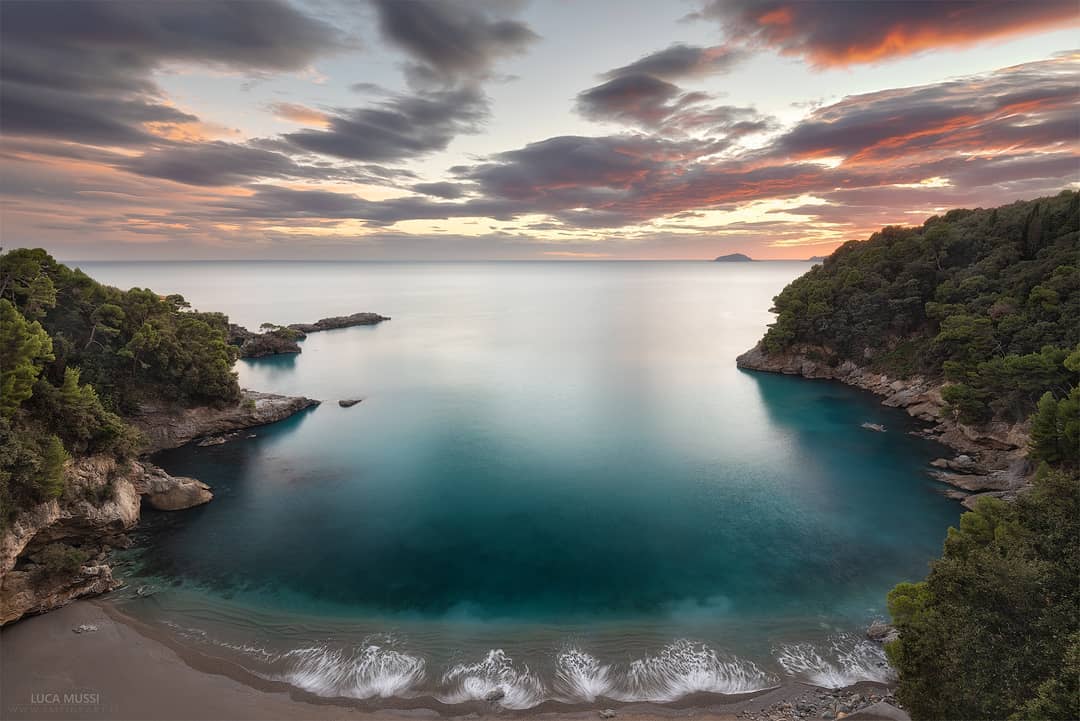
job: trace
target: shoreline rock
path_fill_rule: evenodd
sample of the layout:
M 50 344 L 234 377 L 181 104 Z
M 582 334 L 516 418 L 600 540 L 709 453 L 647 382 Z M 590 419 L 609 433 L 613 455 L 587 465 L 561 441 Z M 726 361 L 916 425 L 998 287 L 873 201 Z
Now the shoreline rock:
M 343 399 L 338 401 L 338 405 L 343 408 L 348 408 L 356 405 L 360 403 L 364 399 Z
M 260 392 L 244 389 L 241 400 L 236 404 L 220 408 L 206 406 L 183 408 L 154 404 L 146 404 L 128 421 L 144 434 L 146 441 L 143 453 L 150 454 L 160 450 L 178 447 L 197 439 L 219 436 L 280 421 L 308 408 L 319 405 L 321 401 L 304 397 L 287 396 Z
M 915 434 L 949 446 L 960 453 L 953 460 L 940 459 L 933 464 L 937 470 L 929 472 L 938 480 L 968 491 L 989 491 L 1013 496 L 1027 485 L 1031 469 L 1026 455 L 1030 431 L 1026 423 L 993 422 L 979 427 L 964 425 L 947 412 L 941 393 L 944 382 L 917 376 L 901 380 L 869 370 L 849 360 L 833 366 L 819 359 L 831 356 L 828 349 L 802 345 L 781 354 L 768 354 L 760 342 L 755 347 L 737 357 L 736 366 L 743 369 L 800 376 L 806 378 L 838 381 L 882 396 L 882 405 L 904 409 L 914 418 L 934 425 Z M 966 497 L 962 503 L 966 504 L 974 497 Z

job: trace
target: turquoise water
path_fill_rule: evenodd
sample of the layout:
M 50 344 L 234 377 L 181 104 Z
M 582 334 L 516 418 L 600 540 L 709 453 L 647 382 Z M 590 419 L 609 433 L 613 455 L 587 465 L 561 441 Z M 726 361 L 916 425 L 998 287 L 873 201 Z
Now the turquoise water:
M 226 445 L 165 451 L 156 460 L 171 473 L 196 476 L 216 490 L 212 504 L 181 514 L 148 514 L 138 551 L 137 581 L 161 592 L 129 603 L 133 611 L 236 658 L 253 672 L 329 696 L 428 695 L 452 702 L 481 696 L 496 685 L 508 693 L 506 705 L 526 707 L 545 699 L 640 698 L 668 700 L 693 691 L 737 692 L 768 686 L 789 675 L 831 685 L 887 675 L 879 650 L 857 638 L 868 620 L 883 613 L 884 593 L 898 581 L 921 577 L 959 511 L 923 473 L 942 448 L 905 434 L 913 426 L 904 413 L 880 406 L 874 397 L 837 384 L 738 371 L 733 358 L 754 344 L 769 321 L 770 298 L 809 264 L 780 262 L 739 265 L 700 263 L 86 263 L 83 269 L 106 283 L 182 293 L 198 308 L 220 310 L 252 329 L 264 321 L 287 323 L 370 310 L 394 317 L 386 324 L 310 335 L 301 354 L 241 362 L 237 368 L 244 387 L 323 399 L 320 407 Z M 864 420 L 887 425 L 886 434 L 863 430 Z M 335 401 L 356 396 L 364 402 L 344 410 Z

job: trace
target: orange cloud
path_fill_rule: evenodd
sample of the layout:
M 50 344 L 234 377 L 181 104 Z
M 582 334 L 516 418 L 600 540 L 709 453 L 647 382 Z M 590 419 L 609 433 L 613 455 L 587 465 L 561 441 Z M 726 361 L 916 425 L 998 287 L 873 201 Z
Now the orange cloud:
M 269 106 L 270 111 L 279 118 L 298 124 L 321 127 L 329 127 L 330 119 L 328 115 L 322 112 L 303 105 L 290 103 L 275 103 Z

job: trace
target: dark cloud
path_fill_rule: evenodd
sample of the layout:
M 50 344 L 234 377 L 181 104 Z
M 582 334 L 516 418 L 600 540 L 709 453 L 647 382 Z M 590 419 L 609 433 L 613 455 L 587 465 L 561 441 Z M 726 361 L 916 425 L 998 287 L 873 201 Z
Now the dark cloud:
M 456 199 L 462 197 L 467 191 L 461 184 L 449 182 L 429 182 L 413 184 L 412 189 L 417 192 L 423 194 L 448 199 Z
M 726 46 L 700 47 L 679 43 L 647 55 L 634 62 L 607 72 L 604 77 L 611 79 L 634 74 L 645 74 L 661 79 L 672 80 L 721 72 L 729 70 L 748 55 L 747 51 L 740 48 Z
M 6 134 L 49 136 L 82 142 L 124 145 L 145 142 L 147 135 L 143 123 L 184 122 L 193 119 L 165 103 L 150 74 L 170 62 L 196 63 L 245 71 L 279 71 L 303 68 L 319 54 L 342 48 L 344 42 L 337 31 L 278 0 L 258 3 L 185 0 L 66 2 L 38 2 L 8 0 L 0 4 L 0 64 L 3 70 L 0 86 L 0 121 Z
M 776 49 L 783 53 L 807 58 L 819 66 L 840 66 L 880 61 L 941 47 L 962 47 L 986 40 L 1075 25 L 1078 20 L 1076 0 L 1039 0 L 1035 2 L 1019 2 L 1012 0 L 936 0 L 925 2 L 906 0 L 875 0 L 871 2 L 853 2 L 846 0 L 709 0 L 700 16 L 718 20 L 732 40 L 747 41 Z
M 749 108 L 710 104 L 713 98 L 705 92 L 687 92 L 670 80 L 704 75 L 726 70 L 741 59 L 745 52 L 721 46 L 706 48 L 677 44 L 643 57 L 632 63 L 604 73 L 605 82 L 579 93 L 576 100 L 577 111 L 587 119 L 614 122 L 673 133 L 708 131 L 713 135 L 722 134 L 744 135 L 771 127 L 770 121 Z
M 449 0 L 373 0 L 378 13 L 380 29 L 384 37 L 405 51 L 418 64 L 412 68 L 412 77 L 424 84 L 439 81 L 449 84 L 486 77 L 498 58 L 522 52 L 539 37 L 526 25 L 519 21 L 494 15 L 489 9 L 497 10 L 499 6 Z
M 272 149 L 278 143 L 265 143 L 266 148 L 255 145 L 216 141 L 195 143 L 174 144 L 149 150 L 139 156 L 116 161 L 114 166 L 142 176 L 159 178 L 196 186 L 217 186 L 240 185 L 267 179 L 298 179 L 320 181 L 342 181 L 384 184 L 408 177 L 411 173 L 369 164 L 345 164 L 310 162 L 299 162 L 289 155 Z
M 1077 108 L 1076 76 L 1080 62 L 1070 56 L 1003 69 L 989 74 L 923 86 L 858 95 L 816 110 L 776 142 L 772 152 L 801 158 L 844 157 L 849 163 L 903 160 L 914 154 L 935 153 L 939 155 L 966 149 L 998 151 L 1074 144 L 1077 134 L 1076 112 Z
M 303 130 L 282 136 L 287 141 L 301 150 L 353 160 L 372 161 L 401 160 L 444 149 L 457 134 L 477 132 L 487 113 L 487 99 L 478 88 L 467 86 L 461 88 L 397 96 L 374 106 L 350 110 L 328 115 L 328 128 L 324 130 Z

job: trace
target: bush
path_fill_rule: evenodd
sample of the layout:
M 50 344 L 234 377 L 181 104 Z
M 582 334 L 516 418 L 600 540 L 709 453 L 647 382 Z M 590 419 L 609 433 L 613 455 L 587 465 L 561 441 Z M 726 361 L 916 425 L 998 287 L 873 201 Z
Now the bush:
M 68 576 L 79 571 L 82 566 L 89 558 L 89 554 L 82 550 L 62 543 L 54 543 L 46 546 L 31 557 L 33 561 L 41 566 L 47 575 L 53 577 Z

